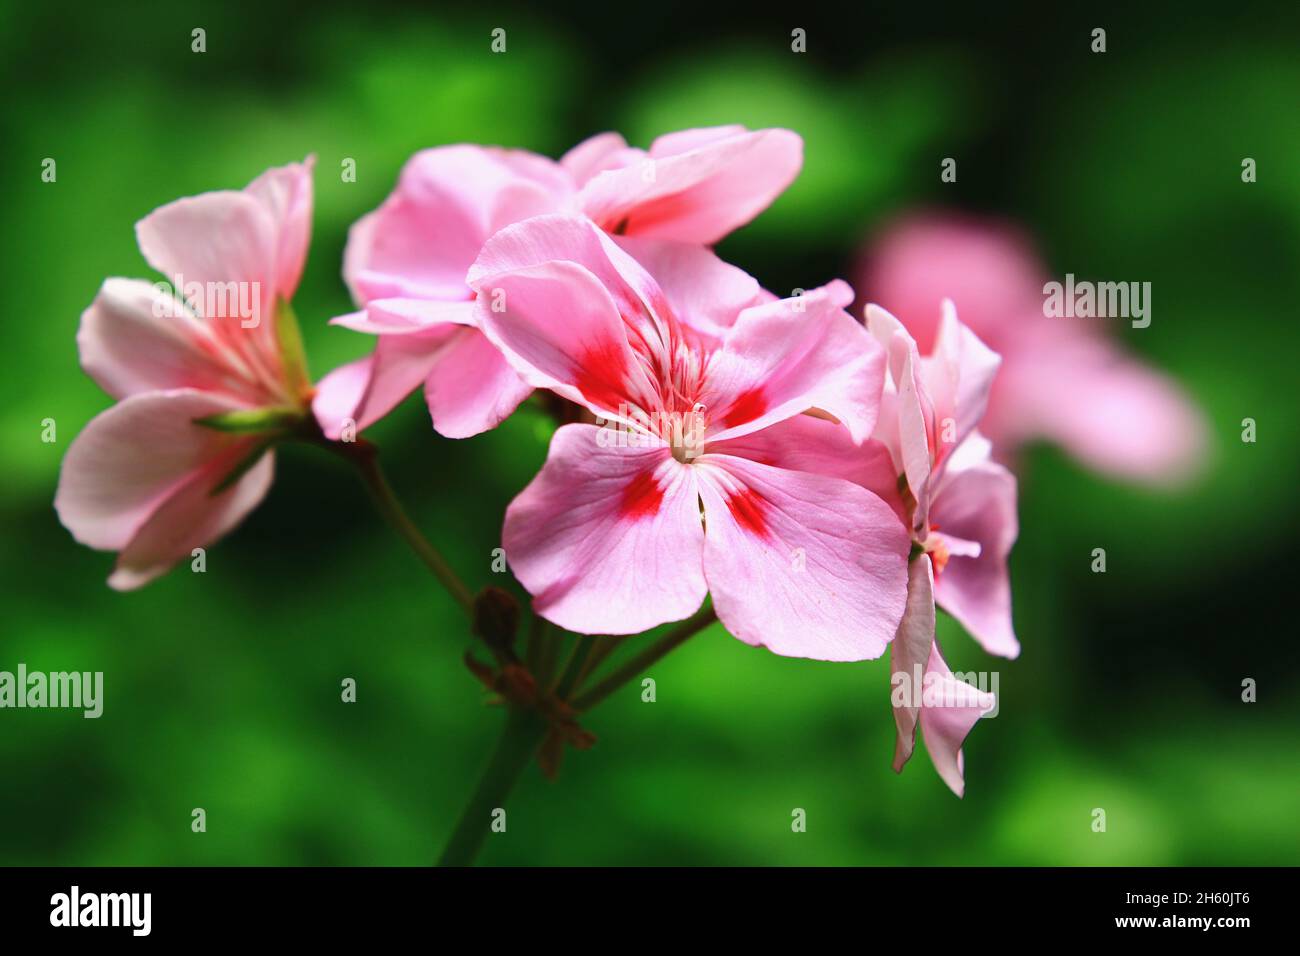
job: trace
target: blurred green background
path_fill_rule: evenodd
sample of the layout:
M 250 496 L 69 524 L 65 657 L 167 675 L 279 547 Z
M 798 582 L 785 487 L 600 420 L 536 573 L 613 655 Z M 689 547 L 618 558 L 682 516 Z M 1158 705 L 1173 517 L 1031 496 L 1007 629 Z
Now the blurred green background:
M 297 305 L 316 375 L 368 349 L 368 339 L 324 324 L 349 306 L 338 272 L 348 223 L 380 203 L 413 150 L 458 141 L 515 145 L 556 156 L 590 133 L 615 128 L 641 146 L 663 131 L 716 122 L 790 126 L 806 138 L 806 170 L 771 210 L 719 248 L 772 289 L 808 287 L 849 271 L 858 244 L 885 216 L 916 204 L 941 204 L 1017 218 L 1038 236 L 1052 271 L 1153 280 L 1161 315 L 1142 335 L 1117 322 L 1128 346 L 1178 377 L 1203 406 L 1216 438 L 1216 460 L 1203 482 L 1181 494 L 1155 494 L 1090 476 L 1053 449 L 1033 449 L 1022 462 L 1021 533 L 1012 568 L 1020 660 L 995 661 L 946 621 L 940 635 L 954 670 L 1000 670 L 1001 714 L 977 726 L 966 746 L 967 798 L 953 798 L 921 753 L 896 777 L 886 661 L 836 665 L 781 659 L 710 629 L 654 668 L 659 700 L 644 705 L 634 684 L 589 717 L 597 747 L 569 755 L 557 784 L 529 768 L 510 805 L 508 834 L 489 838 L 482 862 L 497 864 L 1287 864 L 1300 862 L 1300 747 L 1294 588 L 1300 430 L 1294 372 L 1300 349 L 1300 76 L 1298 8 L 1098 10 L 1080 17 L 1035 6 L 1029 19 L 945 1 L 918 10 L 761 23 L 674 2 L 622 11 L 588 2 L 567 17 L 507 7 L 467 17 L 373 3 L 302 7 L 202 3 L 0 6 L 5 97 L 0 130 L 6 180 L 2 257 L 10 290 L 4 327 L 0 669 L 105 671 L 105 715 L 95 722 L 74 711 L 0 711 L 0 864 L 429 864 L 449 832 L 502 721 L 460 661 L 470 639 L 456 609 L 374 513 L 352 474 L 310 448 L 283 451 L 270 498 L 210 555 L 204 576 L 181 568 L 136 594 L 118 595 L 103 585 L 112 557 L 76 546 L 50 508 L 60 460 L 73 436 L 109 401 L 79 369 L 73 334 L 103 277 L 150 275 L 135 246 L 132 223 L 163 202 L 214 188 L 239 188 L 268 166 L 317 154 L 315 237 Z M 373 431 L 394 482 L 419 522 L 475 587 L 487 583 L 504 507 L 542 463 L 550 426 L 529 406 L 497 431 L 459 444 L 434 436 L 418 396 Z M 939 157 L 960 156 L 959 183 L 939 183 Z M 1108 28 L 1108 53 L 1088 52 L 1092 27 Z M 1090 550 L 1107 548 L 1109 573 L 1089 573 Z M 808 54 L 790 53 L 790 29 L 808 29 Z M 1258 160 L 1258 183 L 1240 182 L 1241 157 Z M 358 703 L 339 702 L 342 678 L 358 680 Z M 491 54 L 489 32 L 507 28 L 507 54 Z M 1258 420 L 1258 443 L 1238 440 L 1244 416 Z M 191 808 L 207 809 L 208 832 L 190 833 Z M 1258 680 L 1258 703 L 1240 702 L 1242 678 Z M 190 52 L 192 28 L 207 30 L 207 53 Z M 57 183 L 40 181 L 42 158 L 57 159 Z M 58 443 L 40 442 L 44 418 L 57 420 Z M 794 807 L 808 811 L 807 833 L 791 833 Z M 339 181 L 344 157 L 357 160 L 357 182 Z M 1108 832 L 1091 831 L 1094 807 L 1107 810 Z

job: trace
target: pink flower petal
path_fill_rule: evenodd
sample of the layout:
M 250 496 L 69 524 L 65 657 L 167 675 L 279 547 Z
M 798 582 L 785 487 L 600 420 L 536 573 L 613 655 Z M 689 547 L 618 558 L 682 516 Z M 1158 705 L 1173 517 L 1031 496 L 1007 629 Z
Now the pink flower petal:
M 648 336 L 657 333 L 650 324 L 667 322 L 669 309 L 661 286 L 636 259 L 587 219 L 575 216 L 546 215 L 502 229 L 485 244 L 468 277 L 469 284 L 481 294 L 490 286 L 492 277 L 555 262 L 566 262 L 579 265 L 598 279 L 615 302 L 623 320 Z M 695 267 L 698 275 L 727 282 L 729 292 L 738 280 L 719 263 L 709 263 L 707 267 L 687 254 L 682 261 Z
M 385 298 L 370 301 L 363 310 L 334 318 L 330 324 L 369 334 L 388 335 L 403 335 L 427 331 L 437 326 L 450 325 L 475 326 L 474 305 L 472 301 L 447 302 L 443 301 L 403 298 Z
M 543 213 L 562 211 L 571 203 L 572 184 L 558 164 L 534 154 L 461 145 L 424 150 L 407 161 L 396 189 L 378 210 L 354 224 L 345 254 L 344 277 L 359 302 L 394 296 L 448 300 L 467 299 L 466 274 L 487 238 L 504 226 Z
M 425 387 L 426 398 L 435 430 L 447 438 L 468 438 L 494 428 L 508 417 L 533 390 L 511 367 L 501 353 L 477 329 L 467 329 L 463 334 L 453 337 L 438 355 Z
M 170 282 L 201 283 L 211 292 L 191 304 L 200 316 L 216 322 L 229 337 L 244 336 L 263 343 L 274 342 L 273 304 L 279 282 L 275 267 L 280 241 L 272 214 L 264 204 L 246 192 L 218 191 L 174 201 L 151 212 L 136 224 L 137 239 L 144 258 Z M 238 291 L 250 306 L 257 305 L 257 315 L 237 316 Z M 238 288 L 234 298 L 224 291 L 230 288 Z M 256 322 L 255 326 L 241 327 L 243 321 Z M 242 284 L 242 288 L 230 287 L 226 283 Z
M 897 731 L 895 755 L 892 766 L 895 772 L 901 772 L 913 753 L 916 733 L 923 702 L 924 673 L 932 652 L 936 626 L 932 565 L 928 555 L 922 554 L 910 563 L 906 608 L 897 632 L 890 646 L 891 700 Z
M 314 157 L 309 157 L 305 162 L 269 169 L 249 184 L 245 191 L 264 205 L 270 215 L 279 239 L 275 260 L 275 291 L 284 300 L 290 300 L 298 287 L 309 247 L 313 205 L 312 171 L 315 163 Z
M 503 537 L 507 559 L 520 582 L 534 595 L 536 612 L 557 625 L 583 634 L 635 634 L 666 622 L 683 619 L 698 609 L 706 593 L 702 564 L 703 538 L 694 470 L 675 461 L 664 446 L 641 448 L 601 447 L 601 430 L 591 425 L 565 425 L 554 434 L 546 465 L 507 509 Z
M 126 591 L 140 587 L 167 571 L 176 563 L 191 558 L 193 548 L 211 546 L 240 523 L 266 496 L 274 478 L 274 454 L 268 451 L 230 487 L 215 497 L 210 491 L 229 469 L 229 462 L 222 462 L 196 473 L 177 487 L 140 528 L 119 556 L 108 582 L 114 589 Z
M 933 351 L 941 319 L 940 301 L 946 297 L 953 301 L 963 322 L 994 350 L 1005 354 L 1022 328 L 1022 316 L 1042 313 L 1042 287 L 1047 277 L 1029 241 L 1020 230 L 1003 223 L 929 212 L 909 215 L 887 227 L 871 248 L 858 288 L 868 297 L 902 319 L 924 355 Z
M 909 534 L 887 505 L 865 489 L 842 479 L 782 469 L 727 455 L 705 454 L 691 467 L 699 473 L 698 485 L 705 512 L 704 570 L 719 618 L 731 633 L 748 644 L 766 647 L 779 655 L 848 662 L 879 657 L 895 633 L 905 606 Z
M 469 277 L 478 294 L 476 315 L 481 329 L 525 378 L 538 387 L 547 387 L 605 417 L 617 417 L 623 405 L 643 406 L 654 389 L 628 343 L 629 318 L 646 328 L 653 324 L 638 293 L 623 278 L 628 274 L 650 295 L 658 295 L 657 286 L 634 261 L 585 221 L 562 217 L 542 217 L 505 229 L 488 242 Z
M 795 179 L 802 164 L 802 139 L 787 129 L 768 129 L 750 132 L 728 128 L 725 135 L 715 135 L 710 131 L 685 131 L 655 142 L 646 161 L 599 173 L 584 185 L 577 199 L 582 210 L 603 228 L 621 234 L 704 244 L 714 243 L 761 212 Z
M 756 280 L 746 272 L 722 260 L 710 250 L 700 246 L 656 240 L 619 238 L 617 245 L 631 255 L 654 279 L 673 314 L 697 330 L 720 340 L 744 310 L 766 301 Z
M 729 124 L 711 127 L 702 127 L 670 132 L 657 137 L 650 146 L 648 154 L 656 159 L 686 153 L 749 134 L 748 130 L 741 124 Z
M 598 173 L 608 168 L 617 168 L 624 164 L 624 159 L 630 152 L 641 152 L 630 150 L 625 140 L 619 133 L 605 132 L 588 138 L 571 149 L 561 158 L 560 164 L 571 177 L 576 186 L 580 187 Z
M 1203 415 L 1175 382 L 1127 356 L 1108 340 L 1100 320 L 1044 316 L 1045 267 L 1021 231 L 1002 223 L 942 214 L 911 215 L 887 229 L 871 250 L 861 286 L 872 299 L 885 305 L 903 320 L 924 351 L 929 349 L 939 333 L 939 298 L 952 298 L 964 324 L 1005 359 L 990 397 L 989 413 L 981 427 L 997 444 L 1000 457 L 1011 456 L 1019 443 L 1044 438 L 1062 445 L 1090 468 L 1122 478 L 1157 484 L 1177 484 L 1193 477 L 1205 461 L 1209 435 Z
M 351 419 L 363 429 L 384 415 L 422 382 L 436 431 L 450 438 L 468 438 L 498 425 L 531 391 L 475 326 L 475 303 L 399 298 L 373 299 L 361 312 L 333 319 L 331 323 L 382 337 L 373 357 L 328 375 L 318 388 L 314 408 L 327 437 L 336 438 L 346 420 Z
M 1001 364 L 1001 358 L 982 343 L 972 331 L 960 323 L 953 302 L 945 299 L 942 304 L 942 318 L 933 356 L 922 362 L 927 391 L 934 407 L 936 472 L 942 472 L 944 459 L 967 438 L 984 416 L 994 378 Z
M 336 441 L 349 420 L 358 431 L 365 429 L 387 414 L 428 379 L 442 350 L 457 336 L 477 333 L 460 325 L 444 324 L 413 334 L 380 336 L 371 355 L 334 370 L 318 383 L 313 401 L 313 412 L 326 437 Z
M 935 599 L 990 653 L 1014 659 L 1021 651 L 1012 626 L 1011 590 L 1006 560 L 1018 534 L 1016 478 L 1002 466 L 987 459 L 987 443 L 976 433 L 955 454 L 932 499 L 930 518 L 945 536 L 979 544 L 978 553 L 971 557 L 952 549 L 948 562 L 935 582 Z
M 869 304 L 866 309 L 867 326 L 871 334 L 886 350 L 893 390 L 886 390 L 881 406 L 881 423 L 878 433 L 894 455 L 896 465 L 907 478 L 908 487 L 916 503 L 913 518 L 913 528 L 924 529 L 929 507 L 929 486 L 933 460 L 935 412 L 925 384 L 921 359 L 915 342 L 896 317 L 877 306 Z
M 1086 465 L 1100 472 L 1155 485 L 1176 485 L 1192 479 L 1205 464 L 1210 434 L 1203 417 L 1182 387 L 1169 377 L 1129 357 L 1107 341 L 1095 338 L 1060 343 L 1051 355 L 1040 355 L 1034 366 L 1007 367 L 1006 400 L 999 407 L 998 419 L 1024 437 L 1044 437 L 1061 445 Z
M 722 441 L 709 441 L 707 453 L 731 455 L 780 468 L 841 478 L 859 484 L 891 506 L 905 525 L 908 519 L 897 486 L 897 476 L 888 449 L 879 441 L 869 440 L 860 446 L 853 442 L 846 429 L 840 424 L 806 414 L 795 416 L 758 431 Z
M 254 438 L 221 432 L 194 424 L 195 419 L 243 408 L 231 399 L 189 389 L 134 394 L 99 415 L 77 436 L 64 458 L 54 505 L 61 521 L 79 542 L 100 550 L 123 550 L 122 575 L 113 586 L 134 586 L 155 575 L 196 547 L 209 544 L 240 520 L 265 495 L 271 476 L 269 457 L 218 496 L 209 493 L 257 444 Z
M 191 387 L 223 392 L 237 398 L 248 391 L 243 362 L 215 339 L 204 324 L 180 300 L 145 281 L 112 278 L 105 281 L 91 306 L 83 313 L 77 339 L 83 369 L 108 393 L 118 399 L 139 392 Z
M 754 279 L 701 248 L 649 240 L 612 240 L 587 219 L 547 215 L 503 230 L 489 241 L 470 274 L 470 282 L 486 299 L 479 307 L 480 321 L 491 337 L 492 316 L 484 314 L 486 300 L 505 295 L 503 286 L 493 280 L 492 275 L 517 273 L 551 261 L 579 264 L 598 280 L 615 303 L 627 342 L 641 361 L 617 392 L 620 400 L 630 398 L 636 406 L 649 411 L 658 393 L 642 368 L 653 371 L 671 363 L 676 349 L 685 346 L 693 348 L 714 347 L 723 329 L 733 323 L 745 306 L 765 298 Z
M 738 437 L 816 407 L 831 414 L 845 424 L 856 443 L 867 440 L 876 421 L 885 368 L 884 354 L 861 325 L 834 304 L 837 289 L 833 286 L 811 291 L 795 299 L 784 299 L 745 310 L 727 334 L 723 350 L 714 356 L 702 402 L 708 407 L 712 440 Z
M 338 440 L 346 423 L 351 422 L 356 423 L 355 413 L 373 373 L 374 353 L 335 368 L 317 383 L 312 403 L 312 411 L 325 436 L 333 440 Z
M 931 706 L 927 700 L 921 710 L 919 721 L 927 750 L 938 774 L 959 798 L 964 794 L 964 758 L 960 747 L 979 718 L 994 708 L 996 702 L 993 694 L 980 691 L 971 685 L 956 679 L 941 656 L 936 640 L 932 646 L 926 668 L 927 698 L 932 694 L 944 703 L 940 706 Z

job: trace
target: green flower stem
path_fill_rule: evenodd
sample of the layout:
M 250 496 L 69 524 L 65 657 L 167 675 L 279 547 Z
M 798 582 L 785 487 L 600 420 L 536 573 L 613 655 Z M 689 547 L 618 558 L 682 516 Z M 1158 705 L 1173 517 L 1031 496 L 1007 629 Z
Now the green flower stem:
M 363 481 L 369 490 L 379 512 L 398 533 L 462 608 L 472 618 L 474 601 L 472 593 L 433 544 L 427 539 L 409 517 L 388 482 L 378 462 L 377 451 L 373 445 L 356 443 L 349 450 L 342 447 L 348 443 L 331 443 L 335 451 L 355 464 Z
M 574 686 L 575 690 L 580 689 L 589 675 L 593 672 L 619 647 L 629 638 L 626 634 L 617 636 L 606 636 L 594 638 L 595 643 L 587 658 Z
M 592 636 L 575 635 L 575 642 L 564 670 L 555 689 L 556 696 L 562 700 L 566 700 L 589 669 L 588 663 L 599 644 L 600 639 Z
M 503 733 L 487 765 L 438 862 L 439 866 L 471 866 L 490 831 L 493 811 L 502 807 L 522 772 L 530 762 L 544 738 L 548 728 L 546 720 L 534 710 L 512 707 L 508 712 Z
M 476 788 L 439 861 L 439 866 L 468 866 L 472 864 L 490 830 L 493 810 L 503 807 L 515 783 L 545 738 L 548 728 L 546 720 L 534 710 L 512 707 L 509 711 L 503 733 Z M 611 673 L 592 689 L 574 699 L 573 706 L 578 711 L 588 710 L 717 619 L 711 606 L 678 626 Z M 579 637 L 580 644 L 575 647 L 559 683 L 559 690 L 574 689 L 622 640 L 615 638 Z M 556 646 L 559 629 L 544 624 L 534 634 L 535 638 L 547 638 Z
M 579 712 L 587 711 L 624 685 L 642 674 L 644 670 L 661 659 L 688 639 L 715 621 L 717 616 L 710 606 L 701 611 L 650 645 L 616 669 L 587 691 L 578 695 L 572 702 L 573 708 Z

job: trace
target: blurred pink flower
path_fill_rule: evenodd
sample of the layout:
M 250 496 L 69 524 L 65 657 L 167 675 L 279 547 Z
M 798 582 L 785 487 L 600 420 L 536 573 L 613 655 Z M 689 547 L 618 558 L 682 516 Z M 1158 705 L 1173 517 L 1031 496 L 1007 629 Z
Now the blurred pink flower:
M 504 229 L 488 242 L 468 278 L 479 296 L 479 326 L 528 381 L 585 406 L 606 425 L 570 424 L 555 433 L 545 467 L 508 508 L 502 535 L 507 558 L 544 618 L 579 633 L 631 634 L 687 616 L 711 593 L 719 619 L 737 638 L 780 654 L 830 660 L 857 660 L 879 656 L 896 630 L 906 595 L 907 531 L 884 502 L 857 484 L 786 463 L 830 448 L 841 432 L 850 447 L 867 439 L 876 421 L 884 370 L 883 354 L 863 328 L 842 310 L 852 295 L 839 281 L 795 299 L 775 300 L 746 275 L 697 246 L 610 237 L 585 218 L 546 216 Z M 801 414 L 813 409 L 838 419 L 835 425 Z M 490 306 L 497 295 L 507 304 L 500 312 Z
M 447 437 L 465 438 L 499 425 L 531 391 L 474 327 L 473 293 L 465 283 L 466 273 L 488 238 L 503 227 L 543 213 L 581 213 L 611 233 L 709 245 L 750 220 L 775 199 L 796 176 L 802 162 L 802 140 L 784 129 L 748 131 L 738 125 L 685 131 L 659 137 L 647 151 L 629 147 L 620 135 L 608 132 L 582 142 L 557 162 L 526 151 L 461 145 L 424 150 L 407 161 L 396 189 L 379 209 L 354 224 L 345 255 L 344 275 L 362 311 L 333 320 L 338 325 L 380 336 L 373 354 L 334 371 L 321 382 L 315 407 L 328 435 L 335 438 L 348 418 L 365 429 L 422 384 L 435 429 Z
M 1118 477 L 1156 483 L 1175 482 L 1191 475 L 1203 459 L 1207 433 L 1201 414 L 1175 382 L 1125 354 L 1101 329 L 1106 320 L 1044 315 L 1046 271 L 1021 234 L 1006 226 L 941 213 L 907 216 L 883 232 L 868 249 L 858 292 L 897 315 L 924 351 L 932 345 L 940 322 L 940 300 L 953 299 L 965 323 L 1004 359 L 982 428 L 1002 456 L 1010 456 L 1019 444 L 1042 438 L 1061 445 L 1090 468 Z
M 167 277 L 170 285 L 110 277 L 81 318 L 78 341 L 83 369 L 118 402 L 88 423 L 64 456 L 54 505 L 61 521 L 78 541 L 93 548 L 120 552 L 108 584 L 122 590 L 139 587 L 229 531 L 265 496 L 273 477 L 273 457 L 258 434 L 200 426 L 194 421 L 269 408 L 302 415 L 311 397 L 300 353 L 287 354 L 277 331 L 280 311 L 296 290 L 306 257 L 312 213 L 311 160 L 266 171 L 242 191 L 218 191 L 176 201 L 152 212 L 135 226 L 140 250 L 149 264 Z

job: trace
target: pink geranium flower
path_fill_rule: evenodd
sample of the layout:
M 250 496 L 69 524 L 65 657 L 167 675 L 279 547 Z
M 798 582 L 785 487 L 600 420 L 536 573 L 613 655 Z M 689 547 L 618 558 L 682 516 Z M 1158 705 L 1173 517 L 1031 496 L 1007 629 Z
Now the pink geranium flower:
M 75 539 L 93 548 L 120 552 L 108 584 L 122 590 L 139 587 L 230 530 L 265 496 L 273 477 L 273 457 L 253 420 L 305 414 L 311 394 L 288 303 L 299 282 L 308 246 L 312 209 L 311 162 L 267 170 L 243 190 L 213 192 L 173 202 L 150 213 L 135 226 L 141 253 L 170 284 L 110 277 L 82 317 L 78 341 L 83 368 L 118 402 L 89 423 L 69 448 L 62 465 L 54 508 Z
M 802 163 L 802 140 L 783 128 L 755 131 L 729 126 L 672 133 L 656 140 L 647 151 L 630 148 L 618 134 L 606 133 L 583 142 L 557 162 L 529 152 L 462 145 L 420 151 L 405 164 L 397 188 L 378 210 L 360 219 L 350 233 L 343 272 L 362 311 L 333 320 L 336 324 L 380 337 L 372 354 L 333 373 L 322 381 L 315 407 L 329 435 L 335 438 L 349 418 L 363 429 L 387 413 L 410 392 L 422 384 L 435 429 L 447 437 L 463 438 L 488 430 L 508 416 L 531 391 L 474 327 L 473 295 L 464 278 L 487 238 L 503 227 L 543 213 L 581 213 L 610 233 L 709 244 L 753 218 L 793 180 Z
M 1003 455 L 1025 442 L 1043 438 L 1061 445 L 1091 468 L 1120 477 L 1152 482 L 1172 482 L 1189 476 L 1203 459 L 1207 435 L 1202 416 L 1176 383 L 1123 353 L 1102 330 L 1107 320 L 1044 315 L 1045 269 L 1021 234 L 1001 225 L 941 215 L 907 217 L 884 232 L 869 249 L 859 290 L 897 315 L 924 350 L 933 344 L 941 320 L 937 304 L 945 295 L 954 301 L 965 323 L 1004 358 L 982 428 Z
M 977 719 L 995 705 L 993 697 L 957 680 L 944 661 L 935 636 L 935 604 L 952 614 L 990 653 L 1013 658 L 1020 652 L 1012 625 L 1007 557 L 1018 533 L 1015 477 L 990 458 L 990 443 L 977 432 L 1001 360 L 958 320 L 953 303 L 944 301 L 932 355 L 922 357 L 913 338 L 895 317 L 874 305 L 867 306 L 867 328 L 887 351 L 889 372 L 874 440 L 887 450 L 891 469 L 869 473 L 864 482 L 892 502 L 911 530 L 915 550 L 909 573 L 908 605 L 890 650 L 898 735 L 894 765 L 899 772 L 912 754 L 916 729 L 920 725 L 936 770 L 956 794 L 964 792 L 962 743 Z
M 611 237 L 586 218 L 545 216 L 507 228 L 488 241 L 468 278 L 478 297 L 478 325 L 528 382 L 584 406 L 605 424 L 570 424 L 556 431 L 544 469 L 508 508 L 503 533 L 506 556 L 543 617 L 578 633 L 630 634 L 691 615 L 710 592 L 718 616 L 735 637 L 781 654 L 829 660 L 857 660 L 879 656 L 897 629 L 905 601 L 908 534 L 888 505 L 855 482 L 801 468 L 797 458 L 814 457 L 833 440 L 820 431 L 805 440 L 805 421 L 864 443 L 875 424 L 884 370 L 883 352 L 843 309 L 853 294 L 840 281 L 796 299 L 775 300 L 746 275 L 699 247 Z M 813 410 L 838 422 L 818 421 L 802 414 Z

